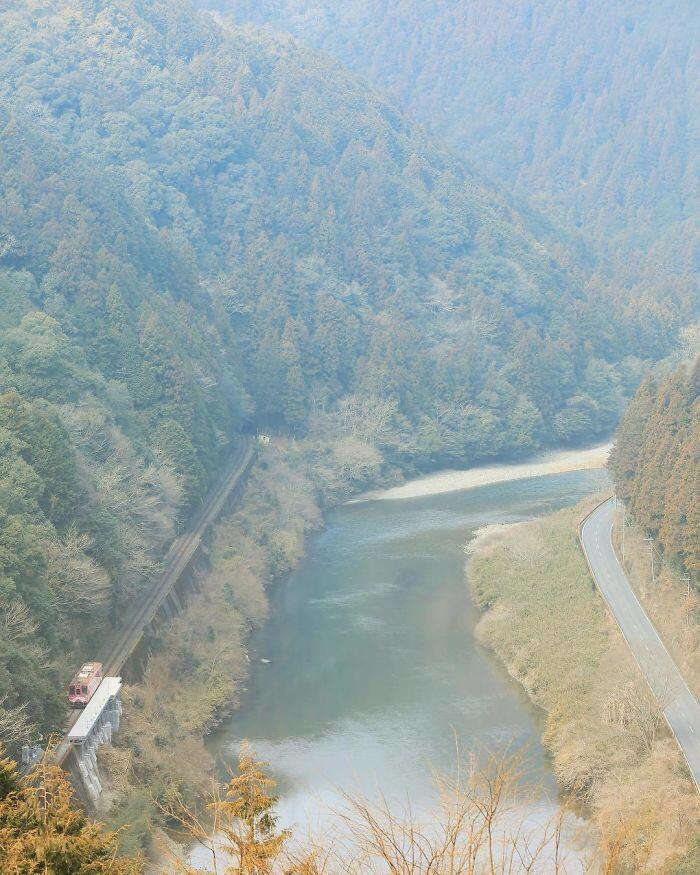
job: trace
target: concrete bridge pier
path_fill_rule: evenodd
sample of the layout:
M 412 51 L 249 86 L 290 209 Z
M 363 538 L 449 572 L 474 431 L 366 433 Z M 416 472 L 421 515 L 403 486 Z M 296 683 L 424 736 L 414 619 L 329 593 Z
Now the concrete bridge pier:
M 82 784 L 92 804 L 96 805 L 102 790 L 102 785 L 97 762 L 97 750 L 102 744 L 111 742 L 112 733 L 119 729 L 122 710 L 120 695 L 122 682 L 120 677 L 105 677 L 86 707 L 68 734 L 68 741 L 72 747 Z

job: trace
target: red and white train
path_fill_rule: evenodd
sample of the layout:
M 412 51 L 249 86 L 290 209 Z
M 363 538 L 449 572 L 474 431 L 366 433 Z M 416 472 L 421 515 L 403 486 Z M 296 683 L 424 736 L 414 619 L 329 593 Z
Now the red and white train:
M 103 678 L 103 667 L 101 663 L 93 661 L 84 664 L 72 680 L 70 685 L 68 698 L 71 708 L 84 708 L 99 686 Z

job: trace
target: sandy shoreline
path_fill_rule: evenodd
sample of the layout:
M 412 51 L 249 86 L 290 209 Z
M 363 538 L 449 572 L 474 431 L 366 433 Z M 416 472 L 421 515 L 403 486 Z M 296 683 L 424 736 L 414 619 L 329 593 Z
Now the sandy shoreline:
M 550 452 L 523 463 L 479 466 L 465 470 L 447 470 L 415 479 L 396 487 L 364 493 L 349 502 L 394 500 L 415 498 L 455 491 L 465 490 L 487 485 L 560 473 L 591 469 L 601 469 L 605 467 L 612 444 L 608 442 L 594 447 L 578 450 L 563 450 Z

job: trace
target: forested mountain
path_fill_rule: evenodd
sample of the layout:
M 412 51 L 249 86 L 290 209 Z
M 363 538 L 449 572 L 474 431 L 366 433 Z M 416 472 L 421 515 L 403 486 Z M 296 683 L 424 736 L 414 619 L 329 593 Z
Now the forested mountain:
M 691 368 L 685 367 L 660 382 L 648 378 L 642 385 L 627 409 L 620 425 L 616 444 L 611 456 L 610 465 L 615 481 L 617 493 L 626 503 L 636 522 L 655 536 L 667 556 L 680 563 L 689 571 L 700 574 L 700 359 Z
M 177 521 L 202 495 L 245 420 L 296 435 L 352 427 L 404 469 L 529 451 L 546 443 L 590 438 L 613 427 L 623 391 L 636 381 L 643 360 L 661 355 L 672 342 L 683 312 L 649 301 L 629 310 L 581 285 L 533 234 L 528 223 L 389 104 L 330 62 L 290 41 L 246 28 L 225 28 L 181 2 L 31 0 L 0 12 L 0 608 L 0 706 L 19 709 L 30 695 L 28 718 L 48 729 L 61 720 L 59 691 L 67 671 L 150 581 Z
M 581 234 L 613 263 L 616 281 L 622 278 L 635 294 L 668 295 L 671 287 L 681 299 L 698 293 L 689 283 L 688 272 L 697 269 L 698 249 L 697 193 L 698 153 L 696 148 L 700 69 L 697 48 L 697 4 L 689 0 L 586 0 L 468 0 L 346 0 L 199 0 L 244 21 L 266 22 L 330 53 L 392 95 L 471 162 L 472 166 L 558 223 Z
M 206 303 L 195 274 L 181 254 L 126 201 L 121 184 L 81 162 L 6 104 L 0 107 L 0 161 L 3 265 L 0 269 L 0 607 L 0 701 L 16 707 L 29 698 L 31 721 L 50 727 L 64 713 L 54 675 L 45 671 L 57 654 L 77 663 L 155 574 L 162 546 L 173 534 L 176 514 L 200 497 L 237 424 L 242 391 L 237 384 L 228 327 Z M 52 666 L 63 677 L 64 663 Z
M 61 170 L 44 172 L 48 190 L 70 162 L 121 190 L 121 199 L 148 228 L 134 233 L 144 250 L 152 237 L 177 254 L 157 282 L 176 300 L 186 300 L 203 316 L 206 308 L 182 288 L 204 277 L 208 309 L 225 310 L 236 335 L 258 419 L 302 429 L 311 411 L 356 394 L 394 399 L 410 443 L 402 449 L 407 455 L 446 454 L 458 458 L 597 433 L 610 426 L 617 410 L 616 376 L 602 360 L 615 361 L 632 349 L 643 358 L 656 355 L 676 328 L 661 314 L 645 323 L 646 335 L 611 325 L 607 305 L 587 297 L 514 215 L 458 164 L 440 154 L 389 105 L 327 63 L 287 42 L 242 30 L 222 31 L 206 16 L 195 18 L 185 5 L 124 3 L 36 6 L 34 20 L 21 12 L 4 14 L 0 59 L 9 135 L 28 118 L 39 137 L 59 139 L 66 156 Z M 2 221 L 18 241 L 5 263 L 30 269 L 40 284 L 47 282 L 33 241 L 54 218 L 56 242 L 73 272 L 101 270 L 89 257 L 70 258 L 80 244 L 58 211 L 65 202 L 55 195 L 57 216 L 41 215 L 42 192 L 25 192 L 25 198 L 40 205 L 17 223 L 8 197 Z M 110 326 L 119 311 L 136 305 L 114 280 L 115 296 L 79 291 L 75 279 L 51 297 L 54 312 L 65 301 L 76 333 L 81 333 L 79 309 L 92 305 L 91 322 Z M 124 247 L 110 216 L 96 205 L 92 212 L 113 245 Z M 107 367 L 104 344 L 92 337 L 87 357 L 101 370 Z M 222 383 L 207 365 L 202 374 L 221 392 Z

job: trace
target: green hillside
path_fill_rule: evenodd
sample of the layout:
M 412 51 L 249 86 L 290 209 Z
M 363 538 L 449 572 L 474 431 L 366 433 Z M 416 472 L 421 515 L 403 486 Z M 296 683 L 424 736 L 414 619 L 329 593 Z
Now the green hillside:
M 414 0 L 353 0 L 340 4 L 327 0 L 199 0 L 244 21 L 265 22 L 339 58 L 342 63 L 390 94 L 482 173 L 562 227 L 582 236 L 612 265 L 617 283 L 623 280 L 634 294 L 676 295 L 679 301 L 698 307 L 698 289 L 690 279 L 698 264 L 697 135 L 699 65 L 693 41 L 697 23 L 697 7 L 691 0 L 678 3 L 622 0 L 573 3 L 568 0 L 485 0 L 425 2 Z
M 258 421 L 303 430 L 311 410 L 330 406 L 351 394 L 395 399 L 408 443 L 401 449 L 407 456 L 469 459 L 502 450 L 531 448 L 545 441 L 589 436 L 609 428 L 616 414 L 615 375 L 599 360 L 617 361 L 632 349 L 640 356 L 654 356 L 671 326 L 662 325 L 657 338 L 621 337 L 602 300 L 590 300 L 517 217 L 458 163 L 440 153 L 391 106 L 328 63 L 286 41 L 244 30 L 222 31 L 207 17 L 194 18 L 183 4 L 92 4 L 82 8 L 37 6 L 43 13 L 32 26 L 25 14 L 6 13 L 2 21 L 2 82 L 8 112 L 27 115 L 43 136 L 58 136 L 81 172 L 97 174 L 121 190 L 124 202 L 148 227 L 142 246 L 154 237 L 178 256 L 160 282 L 203 314 L 205 309 L 181 288 L 202 279 L 210 309 L 225 311 L 236 335 Z M 17 230 L 10 214 L 2 219 L 26 249 L 41 231 L 40 220 Z M 107 317 L 107 295 L 94 293 L 94 316 Z M 110 217 L 94 209 L 111 238 Z M 43 264 L 30 264 L 40 283 Z
M 301 436 L 362 428 L 390 462 L 407 470 L 526 453 L 548 443 L 589 439 L 612 428 L 624 393 L 636 380 L 643 359 L 656 357 L 671 343 L 682 314 L 649 301 L 630 315 L 616 302 L 581 285 L 534 235 L 527 222 L 455 159 L 441 152 L 393 106 L 330 62 L 288 40 L 246 28 L 225 29 L 181 2 L 32 2 L 0 12 L 0 608 L 0 706 L 20 710 L 29 696 L 27 719 L 47 730 L 61 723 L 60 693 L 68 672 L 154 577 L 164 544 L 206 489 L 244 424 Z

